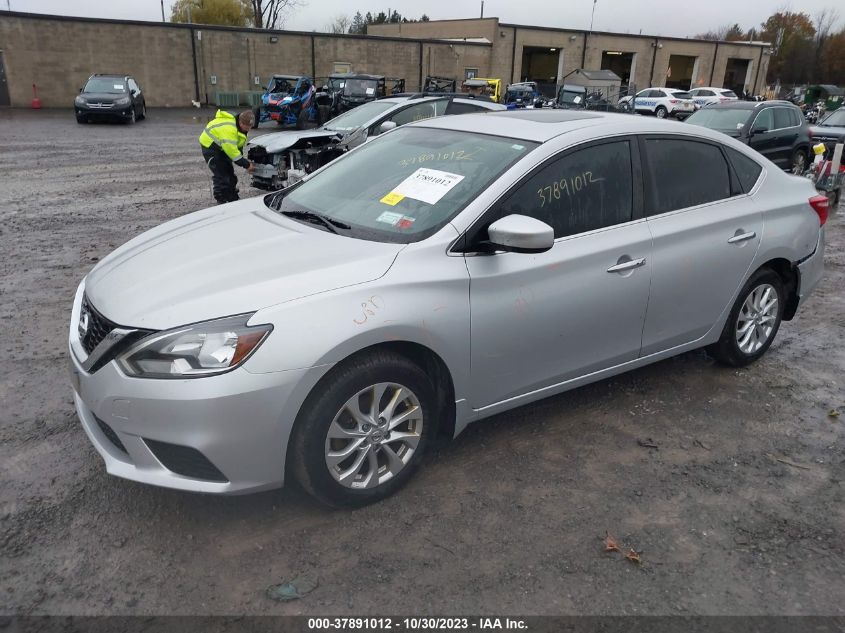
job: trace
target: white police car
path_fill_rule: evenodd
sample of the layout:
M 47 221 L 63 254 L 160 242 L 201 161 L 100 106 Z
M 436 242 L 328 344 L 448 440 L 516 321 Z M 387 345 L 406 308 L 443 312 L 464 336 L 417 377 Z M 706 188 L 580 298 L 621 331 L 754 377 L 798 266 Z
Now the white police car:
M 641 114 L 652 114 L 660 118 L 665 118 L 669 116 L 673 116 L 681 120 L 693 114 L 696 109 L 695 104 L 688 92 L 682 90 L 669 88 L 651 88 L 640 91 L 633 97 L 623 97 L 619 102 L 618 107 L 624 111 L 632 110 Z
M 731 90 L 722 88 L 708 87 L 699 87 L 689 91 L 689 94 L 697 106 L 700 108 L 713 103 L 718 103 L 735 100 L 738 100 L 738 96 Z

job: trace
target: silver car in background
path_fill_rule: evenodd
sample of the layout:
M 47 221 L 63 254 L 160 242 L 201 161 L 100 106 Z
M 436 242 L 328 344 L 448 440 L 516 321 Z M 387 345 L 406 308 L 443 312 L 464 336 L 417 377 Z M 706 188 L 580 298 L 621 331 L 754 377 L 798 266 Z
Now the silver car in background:
M 408 481 L 438 431 L 457 436 L 470 422 L 696 348 L 706 347 L 720 362 L 739 367 L 755 361 L 769 348 L 783 320 L 791 319 L 821 278 L 827 203 L 807 180 L 790 176 L 739 142 L 707 129 L 650 118 L 564 110 L 527 110 L 431 119 L 396 129 L 360 146 L 287 190 L 186 215 L 136 237 L 103 259 L 80 284 L 72 308 L 69 346 L 75 404 L 84 429 L 113 475 L 161 486 L 212 493 L 242 493 L 280 486 L 291 475 L 314 496 L 331 505 L 357 505 L 383 498 Z

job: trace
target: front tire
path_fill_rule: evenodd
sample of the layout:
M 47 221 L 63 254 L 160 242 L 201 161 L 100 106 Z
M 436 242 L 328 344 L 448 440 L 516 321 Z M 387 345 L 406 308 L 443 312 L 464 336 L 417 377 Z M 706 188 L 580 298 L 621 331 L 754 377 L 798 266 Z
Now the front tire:
M 146 119 L 146 107 L 145 102 L 142 102 L 141 112 L 138 118 L 139 120 L 143 120 Z
M 137 120 L 134 105 L 130 110 L 130 115 L 128 120 L 127 121 L 127 125 L 131 125 L 135 124 Z
M 300 111 L 297 116 L 295 126 L 297 130 L 304 130 L 307 126 L 309 116 L 307 110 L 303 108 Z
M 759 359 L 767 350 L 774 339 L 781 324 L 785 301 L 783 283 L 779 275 L 770 269 L 762 268 L 754 273 L 742 289 L 729 315 L 720 338 L 709 350 L 716 360 L 725 365 L 736 367 L 743 367 Z
M 304 404 L 295 424 L 288 453 L 292 472 L 302 487 L 319 501 L 334 507 L 355 507 L 378 501 L 394 493 L 409 480 L 418 466 L 431 438 L 435 436 L 437 410 L 433 386 L 424 371 L 408 359 L 395 353 L 378 351 L 337 366 L 315 388 Z

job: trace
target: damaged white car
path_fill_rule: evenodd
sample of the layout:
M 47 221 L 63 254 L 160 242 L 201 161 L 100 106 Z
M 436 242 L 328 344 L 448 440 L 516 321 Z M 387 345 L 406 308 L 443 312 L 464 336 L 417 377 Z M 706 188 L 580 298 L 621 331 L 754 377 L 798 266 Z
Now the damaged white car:
M 255 165 L 251 183 L 253 187 L 268 190 L 284 189 L 300 181 L 303 177 L 330 162 L 345 152 L 384 132 L 407 123 L 444 115 L 506 110 L 505 106 L 484 99 L 467 96 L 415 94 L 387 98 L 363 104 L 331 120 L 321 127 L 311 130 L 278 132 L 259 136 L 248 145 L 248 157 Z

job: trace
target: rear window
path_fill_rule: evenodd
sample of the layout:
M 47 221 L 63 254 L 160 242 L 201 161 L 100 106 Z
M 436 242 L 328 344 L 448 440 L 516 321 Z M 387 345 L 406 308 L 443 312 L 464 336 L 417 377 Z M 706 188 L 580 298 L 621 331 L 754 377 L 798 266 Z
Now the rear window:
M 726 152 L 737 176 L 744 192 L 747 193 L 751 190 L 759 178 L 762 168 L 757 162 L 737 151 L 731 148 L 725 147 Z
M 645 141 L 650 172 L 648 215 L 654 215 L 729 198 L 731 194 L 729 167 L 718 146 L 702 142 L 668 138 L 650 138 Z
M 724 91 L 720 91 L 723 96 L 731 98 L 738 98 L 738 97 L 735 92 L 734 92 L 730 90 L 722 90 Z
M 679 92 L 675 92 L 673 93 L 673 97 L 680 99 L 687 99 L 691 98 L 691 96 L 689 92 L 685 92 L 681 91 Z
M 727 132 L 736 131 L 742 128 L 748 119 L 750 114 L 749 110 L 725 108 L 715 107 L 717 108 L 704 108 L 695 113 L 688 118 L 687 122 L 693 124 L 712 129 Z

